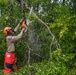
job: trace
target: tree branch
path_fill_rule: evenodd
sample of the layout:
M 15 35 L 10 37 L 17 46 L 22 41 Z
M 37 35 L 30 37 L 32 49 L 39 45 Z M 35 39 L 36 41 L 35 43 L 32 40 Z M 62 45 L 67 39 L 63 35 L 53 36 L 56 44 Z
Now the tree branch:
M 52 61 L 52 52 L 51 49 L 52 51 L 52 46 L 55 41 L 56 48 L 59 49 L 60 47 L 60 45 L 57 40 L 55 36 L 46 23 L 43 22 L 33 11 L 32 9 L 32 13 L 34 16 L 41 24 L 42 25 L 46 28 L 52 37 L 52 41 L 50 45 L 50 58 Z M 31 10 L 27 5 L 26 6 L 27 9 Z

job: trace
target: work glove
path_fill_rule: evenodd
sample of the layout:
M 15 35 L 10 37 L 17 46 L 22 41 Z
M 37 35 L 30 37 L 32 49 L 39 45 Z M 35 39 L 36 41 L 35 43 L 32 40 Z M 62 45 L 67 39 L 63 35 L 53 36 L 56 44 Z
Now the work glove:
M 25 28 L 26 30 L 26 21 L 25 19 L 22 23 L 22 28 Z

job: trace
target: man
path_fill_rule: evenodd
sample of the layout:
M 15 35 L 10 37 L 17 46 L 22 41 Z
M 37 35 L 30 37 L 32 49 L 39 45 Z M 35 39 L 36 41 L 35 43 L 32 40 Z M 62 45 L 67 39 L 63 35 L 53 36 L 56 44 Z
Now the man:
M 7 35 L 6 40 L 7 46 L 7 50 L 5 55 L 4 66 L 4 74 L 8 74 L 12 72 L 16 72 L 18 69 L 17 64 L 17 60 L 15 52 L 15 47 L 14 42 L 22 37 L 23 34 L 26 29 L 27 29 L 26 24 L 22 24 L 23 23 L 23 22 L 22 18 L 20 22 L 14 30 L 10 27 L 5 27 L 4 30 L 4 34 L 6 34 Z M 20 33 L 21 34 L 19 34 L 16 36 L 14 36 L 15 32 L 17 32 L 18 28 L 19 30 L 20 25 L 21 23 L 22 25 L 22 27 L 23 27 Z

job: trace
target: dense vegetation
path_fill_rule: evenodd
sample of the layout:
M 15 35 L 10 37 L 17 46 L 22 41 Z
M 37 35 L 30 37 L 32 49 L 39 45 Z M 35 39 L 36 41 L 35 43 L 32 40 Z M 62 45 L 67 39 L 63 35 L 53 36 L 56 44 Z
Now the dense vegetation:
M 12 75 L 76 75 L 76 0 L 24 0 L 25 5 L 24 8 L 24 14 L 27 20 L 28 18 L 31 22 L 30 26 L 28 27 L 28 31 L 23 35 L 22 39 L 19 40 L 15 42 L 16 48 L 16 52 L 18 59 L 18 64 L 20 69 L 16 73 L 12 73 Z M 0 75 L 3 75 L 3 68 L 4 56 L 7 48 L 6 46 L 5 37 L 7 37 L 3 34 L 3 30 L 5 26 L 10 26 L 14 29 L 19 22 L 23 15 L 21 4 L 21 1 L 23 0 L 0 0 L 0 57 Z M 52 34 L 51 36 L 47 28 L 47 26 L 55 37 L 56 40 L 54 40 L 53 39 Z M 29 8 L 33 7 L 33 10 L 31 14 L 29 15 L 30 10 L 26 7 L 28 6 Z M 18 32 L 16 35 L 20 32 L 21 28 L 21 26 Z M 53 40 L 53 42 L 51 41 Z M 59 47 L 58 45 L 59 43 Z M 30 50 L 30 54 L 29 52 Z

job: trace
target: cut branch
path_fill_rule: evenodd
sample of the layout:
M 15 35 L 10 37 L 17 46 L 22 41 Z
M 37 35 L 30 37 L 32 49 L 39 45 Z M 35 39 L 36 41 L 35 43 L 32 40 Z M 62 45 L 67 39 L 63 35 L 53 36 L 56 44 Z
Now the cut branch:
M 52 50 L 51 52 L 52 48 L 54 42 L 55 44 L 57 49 L 61 48 L 60 47 L 60 45 L 57 40 L 55 36 L 46 23 L 43 22 L 32 10 L 32 14 L 34 15 L 34 16 L 41 24 L 42 25 L 46 28 L 52 37 L 52 41 L 50 45 L 50 60 L 52 60 Z M 27 5 L 26 4 L 26 8 L 30 10 L 31 10 Z
M 60 48 L 60 44 L 58 43 L 56 38 L 52 31 L 51 31 L 46 23 L 45 23 L 40 19 L 39 18 L 34 12 L 33 14 L 38 21 L 44 26 L 45 26 L 45 27 L 48 31 L 52 37 L 52 41 L 50 45 L 50 60 L 52 60 L 52 50 L 51 52 L 53 44 L 55 41 L 56 48 L 59 49 Z

